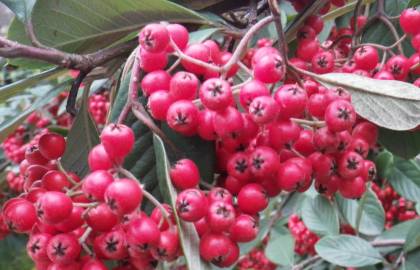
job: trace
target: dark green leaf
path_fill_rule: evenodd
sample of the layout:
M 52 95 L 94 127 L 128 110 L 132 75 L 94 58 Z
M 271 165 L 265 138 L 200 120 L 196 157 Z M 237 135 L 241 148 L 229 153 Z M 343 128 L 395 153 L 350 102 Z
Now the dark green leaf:
M 0 240 L 0 269 L 15 270 L 27 270 L 34 269 L 33 263 L 26 253 L 26 247 L 27 237 L 21 236 L 11 234 L 4 239 Z
M 303 221 L 308 228 L 312 231 L 321 235 L 327 235 L 331 234 L 334 235 L 339 233 L 339 222 L 337 213 L 334 208 L 331 202 L 323 196 L 318 195 L 314 198 L 307 197 L 303 203 L 302 210 L 302 217 Z
M 265 250 L 265 254 L 269 260 L 276 264 L 285 266 L 294 264 L 294 238 L 289 234 L 280 234 L 270 238 Z
M 373 248 L 368 242 L 358 237 L 347 235 L 342 235 L 338 236 L 326 236 L 317 242 L 315 249 L 318 255 L 319 255 L 325 260 L 337 265 L 347 267 L 362 267 L 376 264 L 381 262 L 382 258 L 378 251 Z
M 412 131 L 396 131 L 383 128 L 380 128 L 379 137 L 379 142 L 391 152 L 394 154 L 407 159 L 413 158 L 420 153 L 420 132 Z
M 392 172 L 389 177 L 389 182 L 398 193 L 405 198 L 412 201 L 420 202 L 420 170 L 419 166 L 415 160 L 404 160 L 400 158 L 395 157 L 395 166 Z
M 410 0 L 408 4 L 408 7 L 415 7 L 420 6 L 420 0 Z
M 354 74 L 338 73 L 330 73 L 322 75 L 315 75 L 315 79 L 329 87 L 342 87 L 352 93 L 352 102 L 358 114 L 379 126 L 394 130 L 407 130 L 412 129 L 420 124 L 420 92 L 417 87 L 412 84 L 404 82 L 392 80 L 385 81 L 365 77 Z
M 176 218 L 181 245 L 188 269 L 193 270 L 198 270 L 207 269 L 208 265 L 201 260 L 199 252 L 199 238 L 197 233 L 193 224 L 181 220 L 178 216 L 175 209 L 175 203 L 177 194 L 171 182 L 169 175 L 169 167 L 170 167 L 166 152 L 164 143 L 162 141 L 158 136 L 154 135 L 153 139 L 153 143 L 155 151 L 157 168 L 157 174 L 159 179 L 160 185 L 164 185 L 169 195 L 171 205 L 174 210 L 174 214 Z
M 6 5 L 9 9 L 13 11 L 18 19 L 23 22 L 27 21 L 30 17 L 31 12 L 36 0 L 1 0 L 2 3 Z
M 205 1 L 187 0 L 178 0 L 175 2 L 179 2 L 179 3 L 188 7 L 195 10 L 201 10 L 209 7 L 219 3 L 223 1 L 224 0 L 209 0 Z
M 61 68 L 54 68 L 40 73 L 18 81 L 12 83 L 4 86 L 0 88 L 0 103 L 4 102 L 9 98 L 25 90 L 31 86 L 39 83 L 46 80 L 50 80 L 56 78 L 61 75 L 66 74 L 64 73 L 68 72 Z
M 4 122 L 0 126 L 0 142 L 2 141 L 22 123 L 26 118 L 28 116 L 34 111 L 46 105 L 55 97 L 67 88 L 64 88 L 69 84 L 69 80 L 60 84 L 49 91 L 44 96 L 40 97 L 28 108 L 14 117 Z
M 411 251 L 420 246 L 420 220 L 416 220 L 409 230 L 406 237 L 406 241 L 404 245 L 404 251 L 407 252 Z
M 88 111 L 87 100 L 87 93 L 84 97 L 82 104 L 70 130 L 67 137 L 66 151 L 61 159 L 62 166 L 68 171 L 76 173 L 80 177 L 84 177 L 89 171 L 88 162 L 88 155 L 91 149 L 100 142 L 97 128 Z M 89 91 L 85 87 L 84 91 Z
M 387 178 L 392 171 L 394 166 L 394 157 L 388 150 L 384 150 L 378 154 L 375 159 L 375 162 L 377 170 L 378 177 L 381 179 Z

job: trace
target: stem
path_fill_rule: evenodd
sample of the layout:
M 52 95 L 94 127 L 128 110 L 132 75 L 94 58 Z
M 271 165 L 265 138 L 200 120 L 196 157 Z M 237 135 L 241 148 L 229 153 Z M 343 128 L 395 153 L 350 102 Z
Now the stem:
M 249 75 L 252 77 L 253 75 L 252 71 L 242 62 L 241 61 L 237 61 L 239 62 L 237 63 L 239 67 L 243 70 Z
M 91 203 L 73 203 L 73 206 L 85 208 L 89 208 L 94 207 L 100 204 L 97 202 L 93 202 Z
M 57 166 L 60 172 L 62 172 L 66 177 L 69 182 L 74 186 L 75 186 L 79 183 L 75 181 L 67 172 L 63 167 L 60 161 L 61 160 L 57 160 Z
M 92 231 L 93 231 L 91 227 L 87 227 L 85 231 L 81 237 L 79 239 L 79 243 L 82 244 L 86 242 L 86 240 L 89 236 Z
M 167 222 L 168 224 L 172 226 L 173 224 L 170 218 L 170 215 L 160 202 L 150 193 L 147 190 L 143 189 L 142 190 L 143 194 L 154 206 L 159 208 L 162 214 L 162 215 Z M 120 166 L 117 170 L 122 174 L 127 177 L 140 183 L 140 181 L 129 171 L 121 167 Z
M 399 35 L 395 27 L 392 23 L 386 16 L 382 15 L 378 17 L 389 29 L 393 35 L 396 41 L 397 47 L 398 45 L 398 50 L 400 54 L 404 55 L 403 47 L 402 46 L 401 42 L 398 42 L 400 39 Z M 378 9 L 379 7 L 379 3 L 382 1 L 378 1 Z
M 309 258 L 303 261 L 297 265 L 293 266 L 292 270 L 302 270 L 311 265 L 314 264 L 320 260 L 322 260 L 322 259 L 319 255 L 315 255 L 315 256 Z
M 387 240 L 380 240 L 372 241 L 371 244 L 372 246 L 377 247 L 382 247 L 397 246 L 401 246 L 405 244 L 405 240 L 403 239 L 391 239 Z
M 325 122 L 326 121 L 315 121 L 303 119 L 293 118 L 290 119 L 290 120 L 295 123 L 301 125 L 303 125 L 313 127 L 324 127 L 326 125 Z
M 279 40 L 278 45 L 280 53 L 284 61 L 287 62 L 287 48 L 286 50 L 287 43 L 285 39 L 283 28 L 281 20 L 280 9 L 277 0 L 269 0 L 268 2 L 275 24 Z

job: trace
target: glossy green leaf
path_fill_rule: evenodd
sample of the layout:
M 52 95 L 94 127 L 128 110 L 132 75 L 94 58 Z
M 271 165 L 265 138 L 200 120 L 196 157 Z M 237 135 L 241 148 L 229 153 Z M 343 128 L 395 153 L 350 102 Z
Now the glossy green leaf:
M 394 154 L 406 159 L 414 158 L 416 156 L 420 153 L 420 132 L 412 131 L 396 131 L 383 128 L 379 128 L 379 140 L 380 144 L 384 146 L 388 150 Z
M 281 234 L 279 235 L 271 236 L 266 247 L 265 252 L 266 257 L 272 262 L 276 264 L 285 266 L 294 264 L 294 238 L 289 234 Z
M 347 267 L 360 267 L 372 265 L 382 262 L 382 257 L 377 250 L 374 249 L 367 241 L 357 237 L 348 235 L 340 235 L 338 236 L 326 236 L 318 241 L 315 247 L 316 252 L 325 260 L 336 265 Z
M 1 0 L 1 2 L 7 6 L 10 10 L 12 10 L 18 19 L 23 22 L 27 21 L 30 17 L 31 12 L 36 0 Z
M 43 81 L 50 80 L 56 78 L 61 75 L 66 74 L 64 73 L 68 72 L 61 68 L 54 68 L 40 73 L 18 81 L 12 83 L 4 86 L 0 88 L 0 103 L 4 102 L 9 98 L 18 94 L 22 92 L 33 85 L 37 84 Z
M 63 91 L 66 90 L 66 86 L 68 86 L 70 81 L 67 81 L 60 84 L 49 91 L 45 95 L 40 97 L 35 100 L 31 106 L 22 112 L 21 112 L 13 118 L 11 118 L 4 122 L 0 126 L 0 143 L 21 124 L 26 118 L 28 116 L 34 111 L 46 105 L 55 97 Z
M 339 221 L 337 213 L 334 208 L 331 202 L 321 195 L 317 195 L 316 197 L 312 198 L 306 198 L 303 204 L 302 209 L 302 217 L 303 221 L 310 231 L 312 231 L 321 235 L 335 235 L 339 233 Z
M 17 235 L 11 234 L 0 241 L 0 269 L 15 270 L 27 270 L 34 269 L 33 263 L 26 253 L 26 242 L 28 241 L 27 237 L 21 235 Z
M 420 246 L 420 220 L 416 220 L 412 225 L 409 230 L 406 237 L 404 247 L 404 251 L 407 252 L 408 252 L 415 249 Z
M 61 159 L 62 166 L 68 171 L 76 173 L 79 177 L 83 177 L 89 172 L 88 161 L 88 155 L 91 149 L 96 145 L 100 143 L 98 131 L 95 124 L 90 115 L 87 102 L 88 94 L 84 94 L 83 101 L 67 137 L 66 151 L 65 152 Z M 84 91 L 89 91 L 85 87 Z
M 354 74 L 340 73 L 330 73 L 322 75 L 315 75 L 315 79 L 329 87 L 342 87 L 352 93 L 352 102 L 358 114 L 364 118 L 374 123 L 379 126 L 394 130 L 409 130 L 414 128 L 420 124 L 420 92 L 417 87 L 412 84 L 400 81 L 390 80 L 385 81 L 365 77 Z
M 207 263 L 203 262 L 200 257 L 199 250 L 199 238 L 197 233 L 193 224 L 181 220 L 178 216 L 175 209 L 175 205 L 177 193 L 172 185 L 169 173 L 169 162 L 163 141 L 155 134 L 153 137 L 153 143 L 155 151 L 157 168 L 157 173 L 160 185 L 163 185 L 169 195 L 171 205 L 174 210 L 174 214 L 176 218 L 180 240 L 187 266 L 189 270 L 200 270 L 207 269 L 208 267 Z
M 416 7 L 420 6 L 420 0 L 410 0 L 408 4 L 408 7 Z

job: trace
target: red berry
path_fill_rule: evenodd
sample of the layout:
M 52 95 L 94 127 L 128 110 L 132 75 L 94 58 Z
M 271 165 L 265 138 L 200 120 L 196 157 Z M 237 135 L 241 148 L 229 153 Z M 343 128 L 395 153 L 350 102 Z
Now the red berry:
M 158 246 L 160 239 L 160 235 L 161 233 L 156 223 L 151 219 L 145 216 L 133 219 L 128 225 L 127 230 L 127 242 L 135 248 L 140 250 L 138 251 L 145 252 L 151 249 L 150 248 Z
M 357 68 L 369 71 L 375 68 L 377 65 L 379 61 L 379 55 L 376 48 L 375 48 L 371 46 L 363 46 L 359 48 L 358 48 L 355 53 L 353 58 L 357 67 Z
M 67 188 L 70 188 L 72 185 L 68 180 L 65 174 L 59 171 L 53 170 L 49 170 L 42 178 L 42 185 L 46 190 L 53 191 L 60 191 L 64 192 L 65 190 L 63 189 Z
M 192 44 L 187 47 L 184 51 L 185 54 L 195 59 L 200 60 L 206 63 L 210 61 L 211 57 L 210 53 L 210 49 L 206 46 L 202 44 Z M 198 75 L 201 75 L 206 73 L 206 68 L 191 62 L 184 58 L 181 62 L 182 66 L 188 71 L 194 73 Z
M 221 201 L 214 201 L 209 205 L 208 212 L 206 218 L 210 228 L 214 232 L 228 232 L 229 228 L 233 223 L 235 219 L 235 210 L 233 206 L 229 203 Z
M 279 111 L 279 107 L 275 100 L 272 97 L 268 96 L 262 96 L 254 98 L 249 107 L 249 114 L 254 122 L 260 125 L 266 124 L 276 119 Z
M 54 226 L 59 230 L 62 232 L 70 232 L 80 227 L 84 224 L 84 220 L 82 219 L 82 215 L 84 211 L 84 209 L 80 207 L 73 207 L 70 216 L 69 216 L 63 221 L 55 225 Z
M 176 209 L 180 217 L 184 220 L 189 222 L 193 222 L 197 221 L 206 215 L 208 206 L 207 198 L 205 196 L 200 190 L 196 189 L 187 189 L 178 194 L 176 201 Z
M 167 91 L 163 90 L 159 90 L 151 94 L 148 100 L 148 106 L 151 114 L 154 119 L 159 120 L 166 120 L 166 118 L 167 112 L 170 106 L 173 102 L 173 100 L 171 96 Z
M 325 120 L 329 130 L 334 131 L 332 132 L 337 132 L 350 129 L 354 124 L 356 120 L 356 113 L 353 107 L 350 102 L 343 100 L 336 100 L 331 103 L 327 108 L 325 112 Z
M 63 155 L 65 151 L 66 147 L 66 142 L 63 136 L 53 133 L 49 133 L 42 135 L 39 139 L 39 150 L 42 155 L 46 158 L 50 160 L 53 159 L 57 159 Z
M 366 190 L 365 182 L 362 177 L 355 177 L 357 178 L 346 180 L 344 180 L 340 181 L 339 187 L 339 191 L 343 197 L 351 199 L 355 199 L 359 198 L 363 195 Z
M 240 191 L 238 195 L 237 202 L 239 207 L 241 211 L 248 214 L 253 215 L 263 210 L 268 206 L 268 202 L 267 193 L 265 189 L 260 185 L 255 183 L 251 183 L 244 186 Z
M 217 135 L 222 138 L 229 136 L 233 134 L 239 134 L 243 129 L 244 125 L 244 121 L 242 116 L 240 112 L 236 108 L 229 106 L 224 111 L 216 112 L 213 116 L 213 127 Z
M 212 110 L 223 110 L 227 108 L 231 104 L 233 100 L 232 91 L 228 82 L 224 80 L 216 78 L 212 78 L 205 81 L 200 88 L 199 95 L 201 101 L 202 101 L 203 105 Z
M 108 124 L 103 130 L 100 137 L 102 145 L 103 145 L 110 158 L 114 160 L 121 160 L 125 158 L 129 154 L 133 148 L 135 140 L 134 132 L 131 128 L 125 125 L 121 124 Z
M 253 70 L 255 79 L 256 79 L 264 83 L 275 83 L 279 81 L 284 77 L 285 73 L 285 66 L 284 61 L 282 57 L 276 54 L 270 54 L 262 57 L 262 58 L 257 60 L 254 66 Z
M 249 242 L 255 239 L 258 233 L 258 228 L 256 220 L 252 216 L 244 214 L 240 214 L 242 215 L 237 216 L 234 222 L 230 228 L 230 236 L 233 241 L 238 242 Z
M 339 173 L 343 178 L 347 179 L 351 179 L 361 175 L 363 171 L 364 165 L 364 160 L 362 156 L 355 152 L 349 152 L 351 151 L 344 153 L 342 157 L 340 159 L 339 164 L 338 162 Z
M 219 201 L 225 202 L 225 203 L 233 205 L 233 198 L 231 193 L 226 189 L 219 187 L 213 187 L 209 192 L 207 198 L 208 196 L 208 200 L 210 204 L 211 203 Z
M 219 266 L 224 261 L 226 257 L 229 253 L 229 244 L 233 241 L 223 234 L 209 233 L 202 237 L 200 244 L 200 253 L 201 257 L 205 260 L 213 263 Z
M 189 33 L 187 29 L 182 25 L 178 24 L 170 24 L 166 26 L 166 28 L 169 33 L 170 37 L 174 42 L 180 50 L 184 50 L 186 47 L 188 43 L 189 39 Z M 169 46 L 168 45 L 167 52 L 168 50 L 170 52 L 174 50 Z
M 420 23 L 420 11 L 414 8 L 410 8 L 403 10 L 400 16 L 400 25 L 404 32 L 410 35 L 414 35 L 418 33 L 419 33 L 420 29 L 419 30 L 418 26 Z
M 178 233 L 174 230 L 167 230 L 160 233 L 160 237 L 159 242 L 156 247 L 153 247 L 151 251 L 152 256 L 157 260 L 162 261 L 171 261 L 175 259 L 178 255 L 179 249 L 179 238 Z
M 107 204 L 103 203 L 101 203 L 88 211 L 85 218 L 87 223 L 92 229 L 93 231 L 100 232 L 107 232 L 111 230 L 117 224 L 119 220 L 117 215 L 114 214 Z
M 197 132 L 198 134 L 202 139 L 211 141 L 216 139 L 216 134 L 213 125 L 213 119 L 214 111 L 208 110 L 209 109 L 205 109 L 199 112 L 198 123 Z
M 139 184 L 135 181 L 130 179 L 117 179 L 108 186 L 105 191 L 104 195 L 105 201 L 108 205 L 112 211 L 119 215 L 127 214 L 133 211 L 138 208 L 141 202 L 143 197 L 143 193 L 141 188 Z
M 190 101 L 185 100 L 181 100 L 173 103 L 169 108 L 166 117 L 167 122 L 170 127 L 176 131 L 186 136 L 191 136 L 195 134 L 197 130 L 198 122 L 198 110 L 194 104 Z
M 300 117 L 305 110 L 307 102 L 307 95 L 305 91 L 297 85 L 293 84 L 287 84 L 278 88 L 274 96 L 275 99 L 280 106 L 280 114 L 279 114 L 282 119 L 287 119 L 291 117 Z
M 295 123 L 291 121 L 279 121 L 270 125 L 268 131 L 270 145 L 274 148 L 278 150 L 285 149 L 289 149 L 293 146 L 295 142 L 299 137 L 301 130 L 300 126 Z
M 192 73 L 180 71 L 173 75 L 170 81 L 169 91 L 170 95 L 174 101 L 185 99 L 190 100 L 194 99 L 196 97 L 198 88 L 199 82 L 198 78 Z
M 170 40 L 169 33 L 165 26 L 158 24 L 148 24 L 140 31 L 138 39 L 139 39 L 139 43 L 141 47 L 150 52 L 155 53 L 161 52 L 166 50 Z
M 9 230 L 14 231 L 18 233 L 25 233 L 29 232 L 37 221 L 36 212 L 35 208 L 32 203 L 24 199 L 19 198 L 15 198 L 7 201 L 3 206 L 3 214 L 4 222 L 6 223 Z
M 113 162 L 109 156 L 109 155 L 102 144 L 98 144 L 90 150 L 88 157 L 88 164 L 91 171 L 102 170 L 108 170 L 112 168 L 113 168 Z
M 200 180 L 200 173 L 198 168 L 196 164 L 192 160 L 188 159 L 181 159 L 176 162 L 170 169 L 170 177 L 175 187 L 182 190 L 190 188 L 193 188 L 197 186 Z
M 144 71 L 149 72 L 160 70 L 164 69 L 166 66 L 168 62 L 168 57 L 166 52 L 164 51 L 157 53 L 153 53 L 143 49 L 141 49 L 139 59 L 140 57 L 140 66 Z
M 392 74 L 395 79 L 398 80 L 405 80 L 408 74 L 409 70 L 409 64 L 408 60 L 405 56 L 401 55 L 396 55 L 388 59 L 388 60 L 385 65 L 385 69 Z
M 25 152 L 25 159 L 32 165 L 45 165 L 48 163 L 48 159 L 42 155 L 37 145 L 33 145 L 29 147 L 28 147 Z
M 169 89 L 170 81 L 171 77 L 166 71 L 162 70 L 157 70 L 149 73 L 144 76 L 141 82 L 141 87 L 143 92 L 145 96 L 149 96 L 153 93 L 157 91 L 162 90 L 168 91 Z
M 76 237 L 71 234 L 60 234 L 53 236 L 50 240 L 47 245 L 47 253 L 48 257 L 52 262 L 60 264 L 65 265 L 73 263 L 78 258 L 81 251 L 81 247 L 76 238 Z
M 62 222 L 69 217 L 72 212 L 73 205 L 71 200 L 68 196 L 63 193 L 54 191 L 48 191 L 41 196 L 36 203 L 37 217 L 43 222 L 49 224 L 56 224 Z
M 247 181 L 252 177 L 250 169 L 249 158 L 247 154 L 242 152 L 238 152 L 231 156 L 227 164 L 227 170 L 229 174 L 230 175 L 236 178 L 241 181 Z
M 27 242 L 26 249 L 29 256 L 35 261 L 49 260 L 47 254 L 47 245 L 50 239 L 51 239 L 51 235 L 46 233 L 36 233 L 38 234 L 34 234 L 30 235 L 29 241 Z
M 312 68 L 315 73 L 323 74 L 332 72 L 334 69 L 334 56 L 331 52 L 327 51 L 323 52 L 320 52 L 314 55 L 312 59 Z
M 248 110 L 249 105 L 250 105 L 254 98 L 261 96 L 270 96 L 270 93 L 268 89 L 265 85 L 265 84 L 257 80 L 253 80 L 245 84 L 240 88 L 239 97 L 240 102 L 242 107 Z

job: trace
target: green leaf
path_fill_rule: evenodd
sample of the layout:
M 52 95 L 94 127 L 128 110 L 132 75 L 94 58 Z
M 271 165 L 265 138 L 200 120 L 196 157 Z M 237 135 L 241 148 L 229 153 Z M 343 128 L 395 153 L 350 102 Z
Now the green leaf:
M 2 3 L 6 5 L 9 9 L 13 11 L 18 19 L 23 22 L 26 22 L 29 18 L 33 7 L 36 1 L 37 0 L 1 0 Z
M 199 252 L 199 238 L 194 226 L 192 223 L 182 221 L 178 216 L 176 212 L 175 205 L 177 193 L 172 185 L 169 175 L 169 162 L 163 141 L 155 134 L 153 137 L 153 143 L 155 151 L 157 168 L 157 173 L 159 180 L 161 186 L 163 184 L 169 195 L 171 205 L 177 222 L 180 241 L 186 262 L 187 268 L 191 270 L 198 270 L 207 269 L 207 264 L 201 260 Z
M 375 241 L 388 240 L 405 240 L 410 229 L 416 222 L 416 220 L 411 220 L 397 224 L 388 230 L 387 230 L 380 235 L 376 238 L 375 237 Z M 379 247 L 377 248 L 381 253 L 386 254 L 390 253 L 401 248 L 401 246 L 390 246 L 386 247 Z
M 380 234 L 383 230 L 382 211 L 378 205 L 377 198 L 371 194 L 367 199 L 362 213 L 360 223 L 359 232 L 365 235 L 376 235 Z M 340 195 L 337 194 L 335 197 L 339 211 L 340 211 L 347 222 L 355 229 L 357 225 L 357 215 L 359 207 L 358 201 L 344 198 Z M 368 204 L 368 207 L 365 206 Z
M 11 234 L 0 241 L 0 269 L 17 270 L 27 270 L 34 269 L 33 263 L 26 253 L 26 245 L 28 238 L 21 235 L 17 235 Z
M 354 74 L 338 73 L 330 73 L 322 75 L 315 75 L 315 79 L 329 87 L 342 87 L 352 93 L 352 102 L 358 114 L 364 118 L 374 123 L 379 126 L 394 130 L 409 130 L 414 128 L 420 124 L 420 92 L 417 87 L 409 83 L 393 80 L 379 80 L 365 77 Z
M 0 103 L 4 102 L 9 98 L 25 90 L 32 85 L 37 84 L 43 81 L 54 79 L 68 72 L 61 68 L 53 68 L 40 73 L 18 81 L 12 83 L 4 86 L 0 88 Z
M 70 52 L 90 52 L 108 46 L 134 31 L 138 31 L 143 26 L 148 23 L 159 21 L 163 19 L 167 21 L 175 21 L 179 23 L 204 23 L 205 19 L 197 13 L 176 4 L 163 0 L 144 0 L 140 1 L 132 0 L 122 0 L 118 1 L 110 0 L 58 0 L 54 1 L 46 0 L 38 0 L 33 9 L 32 17 L 35 30 L 39 40 L 45 45 L 61 49 Z
M 405 252 L 408 252 L 420 246 L 420 220 L 416 220 L 409 230 L 405 239 L 406 241 L 403 248 Z
M 314 198 L 306 198 L 303 204 L 302 209 L 302 217 L 303 221 L 308 228 L 312 231 L 321 235 L 335 235 L 339 233 L 339 221 L 337 213 L 334 208 L 331 202 L 321 195 L 318 195 Z
M 269 223 L 267 219 L 261 219 L 259 222 L 259 228 L 257 236 L 253 241 L 246 243 L 240 244 L 240 254 L 243 255 L 248 254 L 248 253 L 262 242 L 264 238 L 269 232 Z
M 0 143 L 11 133 L 34 111 L 48 104 L 52 99 L 65 90 L 68 85 L 70 81 L 66 81 L 53 88 L 44 95 L 36 99 L 30 107 L 21 112 L 17 115 L 15 117 L 11 118 L 4 122 L 0 126 Z
M 67 137 L 66 151 L 65 152 L 61 159 L 62 166 L 68 171 L 76 173 L 79 177 L 83 177 L 89 172 L 88 161 L 88 155 L 91 149 L 100 142 L 97 128 L 88 111 L 87 99 L 88 97 L 88 89 L 84 87 L 84 95 L 82 104 L 70 130 Z
M 408 7 L 415 7 L 420 6 L 420 0 L 410 0 L 407 6 Z
M 394 156 L 389 151 L 385 150 L 384 150 L 378 154 L 375 159 L 375 162 L 378 176 L 381 180 L 388 177 L 392 171 L 394 166 Z
M 384 227 L 385 219 L 385 212 L 383 208 L 381 203 L 374 192 L 369 188 L 364 194 L 362 198 L 359 203 L 359 206 L 357 210 L 356 221 L 356 231 L 360 231 L 359 230 L 362 223 L 367 228 L 371 228 L 372 232 L 378 234 L 382 232 Z
M 283 234 L 279 235 L 276 235 L 270 238 L 265 250 L 265 254 L 267 258 L 271 261 L 276 264 L 285 266 L 294 264 L 294 238 L 289 234 Z
M 207 29 L 203 29 L 191 32 L 189 35 L 189 43 L 192 44 L 200 43 L 211 37 L 211 36 L 221 30 L 218 28 L 205 28 Z
M 373 248 L 368 242 L 358 237 L 346 235 L 342 235 L 338 236 L 326 236 L 317 242 L 315 249 L 318 255 L 320 255 L 324 260 L 337 265 L 347 267 L 362 267 L 376 264 L 381 262 L 382 258 L 378 251 Z
M 379 133 L 379 140 L 380 144 L 384 146 L 388 150 L 394 154 L 407 159 L 413 158 L 420 153 L 420 132 L 412 131 L 396 131 L 383 128 L 380 128 Z
M 400 195 L 409 200 L 416 202 L 420 202 L 420 169 L 418 164 L 413 160 L 406 160 L 395 157 L 395 166 L 392 172 L 389 177 L 389 181 L 392 186 L 396 191 Z

